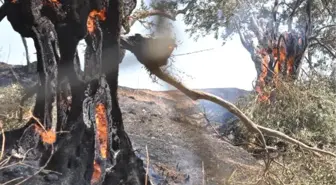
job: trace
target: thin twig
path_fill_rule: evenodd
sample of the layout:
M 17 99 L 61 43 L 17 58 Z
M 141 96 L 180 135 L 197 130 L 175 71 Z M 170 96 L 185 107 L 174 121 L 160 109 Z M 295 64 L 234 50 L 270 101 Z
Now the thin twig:
M 149 164 L 149 157 L 148 148 L 146 144 L 146 153 L 147 159 L 146 172 L 145 181 L 145 185 L 147 185 L 148 179 Z
M 51 153 L 48 159 L 45 163 L 37 172 L 25 179 L 14 185 L 19 185 L 25 182 L 38 174 L 46 168 L 50 161 L 54 153 L 54 146 L 52 143 L 51 148 Z
M 11 156 L 8 156 L 10 157 L 6 157 L 8 158 L 0 162 L 0 167 L 8 163 L 11 158 Z
M 0 121 L 0 127 L 2 135 L 2 144 L 0 156 L 0 162 L 2 160 L 5 149 L 5 139 L 6 139 L 2 123 L 1 119 Z
M 31 113 L 31 118 L 33 118 L 41 127 L 46 133 L 47 131 L 43 125 L 39 120 L 39 119 L 32 114 Z
M 205 182 L 205 173 L 204 166 L 204 162 L 202 160 L 202 167 L 203 181 L 203 185 L 207 184 Z
M 44 169 L 45 170 L 40 171 L 46 173 L 46 174 L 50 173 L 54 173 L 60 175 L 62 175 L 62 173 L 56 171 Z M 36 169 L 38 170 L 39 168 L 33 166 L 22 162 L 21 162 L 17 165 L 21 165 L 26 166 L 31 168 Z
M 0 185 L 5 185 L 10 184 L 10 183 L 23 178 L 22 176 L 20 177 L 18 177 L 6 182 Z

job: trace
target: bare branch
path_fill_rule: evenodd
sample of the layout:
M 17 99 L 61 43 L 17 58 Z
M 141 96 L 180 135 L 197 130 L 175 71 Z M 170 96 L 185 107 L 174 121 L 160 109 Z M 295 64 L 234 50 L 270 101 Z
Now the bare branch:
M 130 17 L 129 24 L 130 27 L 137 21 L 141 19 L 143 19 L 154 16 L 159 16 L 167 18 L 174 21 L 176 20 L 176 16 L 180 14 L 186 14 L 188 10 L 190 10 L 196 2 L 196 0 L 193 0 L 189 2 L 186 7 L 180 10 L 178 10 L 173 14 L 159 10 L 141 11 L 134 12 Z
M 242 44 L 245 48 L 245 49 L 249 50 L 247 42 L 242 32 L 241 32 L 239 24 L 236 22 L 235 21 L 235 26 L 240 38 L 240 40 Z
M 187 5 L 186 7 L 180 10 L 177 10 L 175 16 L 177 16 L 179 14 L 186 14 L 189 9 L 191 9 L 196 2 L 196 0 L 191 0 Z
M 28 47 L 26 39 L 22 36 L 21 35 L 22 43 L 23 43 L 26 55 L 27 69 L 27 71 L 29 71 L 30 57 L 29 59 Z
M 298 7 L 302 4 L 303 0 L 297 0 L 292 10 L 292 11 L 289 16 L 288 27 L 288 31 L 291 32 L 292 30 L 292 25 L 294 16 Z
M 314 37 L 310 39 L 314 40 L 321 46 L 326 50 L 330 53 L 329 54 L 333 57 L 334 60 L 336 57 L 336 52 L 333 52 L 331 48 L 330 48 L 326 45 L 321 42 L 320 40 L 315 37 Z
M 138 11 L 133 14 L 130 19 L 129 22 L 130 27 L 137 21 L 141 19 L 143 19 L 154 16 L 161 16 L 170 19 L 174 21 L 176 20 L 174 15 L 169 14 L 169 13 L 158 10 L 152 10 L 148 11 Z
M 313 37 L 317 37 L 323 29 L 329 28 L 332 27 L 336 27 L 336 24 L 332 24 L 324 26 L 323 26 L 316 30 L 315 32 L 316 32 L 315 36 L 311 36 Z
M 274 3 L 274 5 L 272 9 L 273 19 L 272 27 L 273 33 L 271 34 L 277 35 L 280 22 L 280 20 L 277 20 L 277 16 L 279 5 L 280 7 L 278 0 L 275 0 Z

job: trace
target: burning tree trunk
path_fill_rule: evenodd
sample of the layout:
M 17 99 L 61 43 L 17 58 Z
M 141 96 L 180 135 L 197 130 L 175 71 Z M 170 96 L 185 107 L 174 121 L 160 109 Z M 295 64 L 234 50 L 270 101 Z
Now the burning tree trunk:
M 276 0 L 272 12 L 272 20 L 267 24 L 261 20 L 257 20 L 252 14 L 250 20 L 251 30 L 258 40 L 257 47 L 253 42 L 251 38 L 252 35 L 248 35 L 241 32 L 239 21 L 236 22 L 236 28 L 239 34 L 242 45 L 246 48 L 251 55 L 251 58 L 255 64 L 255 66 L 257 73 L 257 81 L 255 89 L 259 95 L 259 101 L 268 101 L 270 97 L 270 94 L 265 92 L 265 87 L 277 87 L 279 80 L 296 80 L 302 63 L 302 59 L 305 53 L 309 43 L 311 20 L 310 0 L 308 0 L 306 8 L 307 16 L 307 21 L 306 30 L 299 32 L 294 32 L 291 28 L 292 20 L 289 21 L 289 31 L 282 34 L 278 34 L 279 24 L 276 15 L 277 13 L 278 1 Z M 297 4 L 293 11 L 293 15 L 299 5 Z
M 72 61 L 75 53 L 76 40 L 80 39 L 80 29 L 77 25 L 87 25 L 81 19 L 76 19 L 76 13 L 72 12 L 68 14 L 69 18 L 59 24 L 53 19 L 52 24 L 49 18 L 39 15 L 41 9 L 36 9 L 43 1 L 31 0 L 26 2 L 26 9 L 18 12 L 18 7 L 22 6 L 21 1 L 16 4 L 12 2 L 7 2 L 1 7 L 0 15 L 8 16 L 15 25 L 14 29 L 24 36 L 34 38 L 38 55 L 39 66 L 45 69 L 39 71 L 41 83 L 35 87 L 42 93 L 38 94 L 34 111 L 38 118 L 34 117 L 22 128 L 3 133 L 0 142 L 5 144 L 2 153 L 6 155 L 0 161 L 0 183 L 13 184 L 30 184 L 34 185 L 45 184 L 72 184 L 76 185 L 93 184 L 125 184 L 129 185 L 144 184 L 151 184 L 145 181 L 146 174 L 142 162 L 135 154 L 130 141 L 124 129 L 120 110 L 117 98 L 118 74 L 102 73 L 102 67 L 107 60 L 101 62 L 101 37 L 93 37 L 92 42 L 89 48 L 95 48 L 96 57 L 85 60 L 93 68 L 86 68 L 91 77 L 87 83 L 73 84 L 73 80 L 70 75 L 63 72 L 69 71 L 66 67 L 70 67 L 74 71 L 78 68 L 77 57 L 74 66 Z M 111 18 L 116 20 L 111 22 L 109 28 L 115 35 L 109 39 L 115 43 L 111 57 L 112 65 L 118 68 L 119 61 L 119 44 L 118 40 L 120 32 L 121 0 L 109 2 L 108 13 L 115 15 Z M 59 85 L 66 75 L 70 83 L 71 98 L 77 97 L 76 101 L 72 101 L 70 107 L 62 94 L 70 94 L 66 92 L 59 92 Z M 40 118 L 50 117 L 52 98 L 57 98 L 58 112 L 56 126 L 50 119 L 44 119 L 41 124 Z M 44 35 L 49 33 L 40 31 L 38 26 L 46 26 L 41 21 L 42 20 L 49 24 L 47 30 L 53 31 L 54 35 Z M 52 44 L 42 45 L 54 37 Z M 57 70 L 54 66 L 59 68 L 61 76 L 57 77 Z M 32 21 L 22 17 L 32 17 L 37 19 Z M 57 57 L 58 46 L 61 53 L 61 58 Z M 70 1 L 69 5 L 76 5 L 77 1 Z M 58 29 L 57 33 L 53 30 L 54 25 Z M 72 77 L 76 77 L 77 73 L 73 71 Z M 105 78 L 105 74 L 109 77 L 108 82 Z M 48 83 L 43 83 L 45 76 Z M 63 44 L 67 38 L 68 45 Z M 23 16 L 12 16 L 18 13 Z M 52 47 L 51 52 L 45 50 Z M 117 68 L 111 72 L 118 72 Z M 71 61 L 67 63 L 60 63 L 66 61 Z M 64 59 L 65 56 L 72 57 Z M 32 23 L 37 23 L 33 27 Z M 71 29 L 66 31 L 67 27 Z M 29 30 L 32 26 L 33 30 Z

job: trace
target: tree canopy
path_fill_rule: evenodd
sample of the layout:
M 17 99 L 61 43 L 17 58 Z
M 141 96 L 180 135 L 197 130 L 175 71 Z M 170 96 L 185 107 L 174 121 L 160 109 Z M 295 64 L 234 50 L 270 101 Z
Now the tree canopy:
M 303 32 L 305 28 L 307 20 L 306 8 L 307 0 L 275 0 L 271 1 L 261 0 L 179 0 L 175 1 L 156 1 L 151 3 L 151 8 L 156 9 L 168 9 L 171 15 L 183 14 L 183 21 L 189 27 L 185 30 L 194 38 L 211 34 L 217 39 L 222 39 L 224 43 L 234 35 L 240 33 L 244 34 L 248 40 L 256 40 L 258 36 L 253 31 L 253 26 L 258 25 L 258 29 L 263 33 L 269 32 L 270 25 L 273 25 L 275 34 L 280 34 L 285 31 L 292 32 Z M 313 0 L 311 7 L 311 33 L 309 39 L 309 48 L 305 57 L 311 69 L 314 67 L 325 67 L 325 64 L 330 65 L 336 56 L 336 12 L 336 0 Z

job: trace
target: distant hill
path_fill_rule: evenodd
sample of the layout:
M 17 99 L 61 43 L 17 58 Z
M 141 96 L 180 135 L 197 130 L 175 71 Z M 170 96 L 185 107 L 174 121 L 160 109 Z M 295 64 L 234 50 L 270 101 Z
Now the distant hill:
M 1 62 L 0 63 L 0 87 L 4 87 L 16 82 L 18 78 L 20 83 L 21 84 L 26 87 L 31 85 L 37 81 L 37 77 L 36 73 L 26 73 L 26 66 L 22 65 L 11 65 Z M 198 104 L 197 104 L 201 111 L 205 110 L 206 115 L 211 122 L 218 123 L 225 123 L 227 119 L 231 119 L 234 116 L 224 108 L 218 105 L 208 101 L 204 100 L 200 100 Z M 204 89 L 196 89 L 198 90 L 213 94 L 222 98 L 234 104 L 238 99 L 238 98 L 246 95 L 250 92 L 242 89 L 234 88 L 206 88 Z M 187 103 L 189 107 L 191 105 L 197 105 L 193 103 L 180 92 L 176 90 L 162 91 L 152 91 L 144 89 L 137 89 L 137 93 L 141 93 L 146 92 L 147 95 L 152 93 L 153 97 L 158 96 L 165 99 L 172 99 L 172 98 L 183 101 L 184 107 Z M 30 65 L 32 68 L 36 68 L 36 61 Z M 119 87 L 125 89 L 132 91 L 132 88 L 123 87 Z M 34 72 L 34 69 L 29 70 Z

